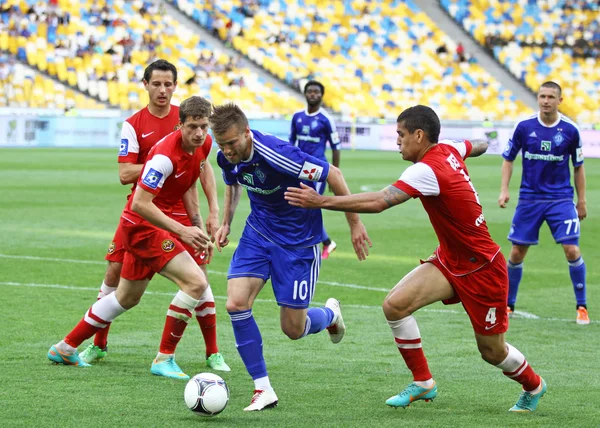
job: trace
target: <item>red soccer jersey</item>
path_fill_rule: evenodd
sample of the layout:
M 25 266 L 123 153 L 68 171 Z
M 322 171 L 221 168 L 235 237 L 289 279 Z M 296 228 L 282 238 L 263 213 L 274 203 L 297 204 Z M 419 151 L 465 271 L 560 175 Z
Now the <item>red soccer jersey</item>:
M 490 236 L 476 191 L 470 179 L 464 160 L 471 153 L 472 145 L 468 140 L 463 142 L 444 140 L 428 151 L 420 161 L 406 169 L 394 186 L 415 198 L 419 198 L 428 214 L 440 244 L 436 252 L 439 259 L 449 272 L 456 276 L 465 275 L 478 269 L 493 259 L 500 249 Z
M 182 140 L 181 131 L 179 130 L 168 135 L 151 149 L 136 186 L 156 195 L 152 202 L 165 213 L 170 213 L 175 205 L 182 200 L 183 195 L 198 180 L 201 170 L 201 166 L 210 152 L 212 144 L 211 136 L 207 135 L 205 143 L 192 154 L 186 152 L 181 148 Z M 123 213 L 123 217 L 129 221 L 136 223 L 145 220 L 130 209 L 133 198 L 130 198 Z
M 143 108 L 126 120 L 123 124 L 121 134 L 121 141 L 118 162 L 123 163 L 144 164 L 150 150 L 156 143 L 175 130 L 179 122 L 179 107 L 171 105 L 169 114 L 163 118 L 159 118 L 151 114 L 148 107 Z M 132 187 L 132 193 L 135 187 L 135 183 Z

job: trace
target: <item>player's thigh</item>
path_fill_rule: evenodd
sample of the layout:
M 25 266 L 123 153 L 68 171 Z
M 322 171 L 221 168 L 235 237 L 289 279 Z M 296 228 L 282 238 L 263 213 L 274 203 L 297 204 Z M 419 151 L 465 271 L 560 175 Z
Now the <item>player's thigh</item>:
M 282 331 L 292 339 L 297 339 L 301 337 L 304 331 L 308 309 L 300 309 L 282 306 L 280 308 L 280 323 Z
M 200 297 L 206 288 L 207 284 L 207 279 L 190 254 L 186 251 L 182 251 L 169 260 L 160 271 L 160 274 L 177 284 L 183 292 L 196 299 Z
M 551 203 L 546 211 L 546 220 L 552 234 L 556 243 L 578 246 L 580 234 L 580 224 L 575 204 L 571 201 L 561 201 L 557 202 Z
M 228 280 L 227 287 L 227 297 L 226 310 L 229 312 L 241 311 L 250 309 L 252 306 L 254 301 L 264 286 L 265 280 L 259 277 L 236 277 Z
M 116 287 L 118 286 L 123 264 L 123 262 L 108 261 L 105 277 L 104 281 L 107 286 L 112 287 Z
M 317 245 L 303 248 L 285 248 L 274 244 L 270 247 L 271 267 L 271 278 L 274 295 L 279 306 L 300 309 L 308 308 L 309 304 L 314 296 L 320 268 L 320 252 Z
M 146 289 L 149 282 L 149 279 L 135 280 L 130 280 L 123 278 L 121 278 L 115 295 L 120 305 L 125 309 L 130 309 L 138 304 Z
M 513 244 L 524 245 L 537 245 L 539 241 L 539 230 L 544 220 L 546 203 L 518 203 L 513 218 L 508 238 Z
M 437 266 L 431 263 L 423 263 L 410 272 L 389 292 L 384 301 L 383 307 L 386 316 L 389 320 L 396 319 L 409 315 L 421 308 L 435 302 L 452 298 L 454 295 L 454 291 L 448 280 Z

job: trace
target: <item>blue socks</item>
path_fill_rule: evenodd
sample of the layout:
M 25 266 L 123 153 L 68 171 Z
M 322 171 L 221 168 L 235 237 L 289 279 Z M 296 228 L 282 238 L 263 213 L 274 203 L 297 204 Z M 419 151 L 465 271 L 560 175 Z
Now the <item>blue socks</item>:
M 507 264 L 508 272 L 509 284 L 508 301 L 508 305 L 513 311 L 514 308 L 518 291 L 519 285 L 521 281 L 523 273 L 523 263 L 515 264 L 509 260 Z
M 229 312 L 234 332 L 237 349 L 246 368 L 253 380 L 268 376 L 265 361 L 263 355 L 263 347 L 262 338 L 258 327 L 253 317 L 251 309 L 245 311 Z
M 581 255 L 579 258 L 573 261 L 569 261 L 569 271 L 572 282 L 576 300 L 577 306 L 586 306 L 586 266 L 584 261 Z
M 323 330 L 329 326 L 333 320 L 334 316 L 333 312 L 330 308 L 325 307 L 321 308 L 309 308 L 307 314 L 304 333 L 301 337 L 303 337 L 309 334 L 315 334 Z

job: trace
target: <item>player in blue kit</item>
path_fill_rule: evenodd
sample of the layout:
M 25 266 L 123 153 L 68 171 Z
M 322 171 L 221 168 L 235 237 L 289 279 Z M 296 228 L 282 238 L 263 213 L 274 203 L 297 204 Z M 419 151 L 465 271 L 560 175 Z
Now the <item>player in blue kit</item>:
M 226 306 L 231 318 L 237 349 L 255 385 L 252 402 L 244 411 L 254 411 L 276 406 L 278 399 L 270 383 L 262 350 L 262 337 L 252 314 L 252 303 L 270 277 L 280 311 L 280 321 L 283 332 L 293 340 L 328 329 L 331 341 L 338 344 L 346 331 L 338 300 L 329 298 L 324 307 L 307 308 L 314 295 L 320 267 L 319 245 L 322 240 L 322 218 L 320 210 L 308 210 L 292 206 L 284 199 L 284 193 L 288 187 L 302 183 L 327 182 L 336 195 L 351 194 L 339 169 L 302 151 L 285 140 L 249 128 L 247 117 L 234 103 L 215 107 L 209 121 L 215 139 L 220 149 L 217 158 L 226 185 L 223 222 L 214 239 L 218 250 L 227 245 L 231 222 L 238 204 L 242 188 L 246 189 L 250 200 L 251 212 L 230 264 L 228 275 L 228 297 Z M 350 227 L 353 245 L 359 260 L 365 260 L 371 242 L 358 214 L 348 212 L 346 216 Z
M 558 107 L 562 101 L 560 85 L 550 81 L 542 84 L 538 93 L 539 113 L 519 122 L 516 126 L 503 154 L 501 193 L 497 203 L 504 209 L 510 197 L 508 188 L 513 170 L 513 162 L 520 150 L 523 154 L 523 170 L 519 199 L 508 238 L 513 244 L 508 262 L 509 284 L 508 307 L 512 313 L 515 309 L 516 298 L 523 271 L 523 261 L 530 246 L 538 243 L 539 230 L 544 220 L 548 224 L 556 242 L 562 245 L 568 264 L 576 299 L 577 315 L 576 320 L 577 324 L 590 324 L 586 301 L 586 267 L 579 248 L 580 222 L 587 216 L 584 162 L 580 133 L 576 124 L 558 112 Z M 577 204 L 573 202 L 574 193 L 570 180 L 569 160 L 573 163 L 575 188 L 577 195 Z
M 289 141 L 305 152 L 327 163 L 326 152 L 328 142 L 332 148 L 332 165 L 339 169 L 340 161 L 340 141 L 334 120 L 321 106 L 325 90 L 324 86 L 319 82 L 312 80 L 304 86 L 304 94 L 306 98 L 307 108 L 294 114 L 291 124 L 291 130 Z M 336 242 L 331 240 L 324 227 L 322 234 L 323 249 L 321 255 L 322 259 L 327 259 L 337 246 Z M 325 182 L 316 182 L 316 190 L 322 195 L 325 190 Z

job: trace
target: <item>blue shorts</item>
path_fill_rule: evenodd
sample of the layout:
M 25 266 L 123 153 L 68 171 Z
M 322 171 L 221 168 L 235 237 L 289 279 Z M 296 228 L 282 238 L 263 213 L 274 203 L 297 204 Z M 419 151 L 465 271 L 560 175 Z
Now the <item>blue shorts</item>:
M 314 295 L 320 268 L 321 257 L 318 245 L 307 247 L 283 247 L 268 240 L 247 224 L 232 258 L 228 274 L 228 279 L 244 277 L 254 277 L 261 278 L 267 281 L 270 277 L 276 301 L 279 306 L 304 309 L 308 307 Z
M 546 221 L 550 229 L 556 243 L 571 245 L 579 245 L 580 229 L 578 215 L 573 201 L 567 200 L 566 201 L 530 202 L 519 202 L 514 215 L 511 228 L 507 239 L 516 245 L 537 245 L 539 238 L 539 231 L 543 222 Z

